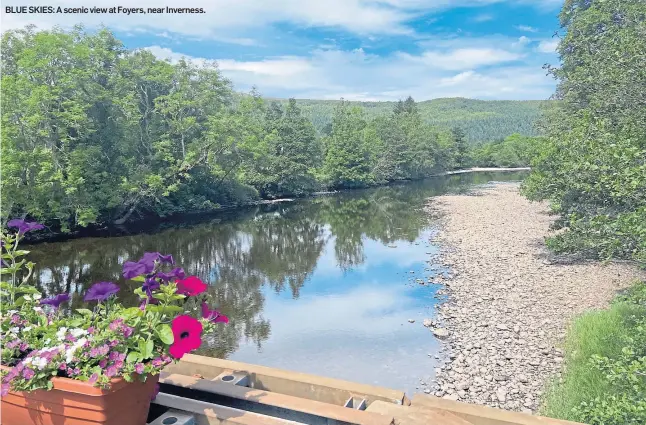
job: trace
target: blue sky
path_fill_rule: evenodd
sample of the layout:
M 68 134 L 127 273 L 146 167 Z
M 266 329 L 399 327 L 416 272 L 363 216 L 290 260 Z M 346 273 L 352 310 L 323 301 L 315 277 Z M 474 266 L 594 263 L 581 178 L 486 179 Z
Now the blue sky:
M 394 100 L 411 95 L 418 100 L 446 97 L 465 97 L 483 99 L 546 99 L 553 93 L 555 84 L 542 68 L 545 63 L 558 64 L 554 34 L 558 27 L 557 16 L 563 0 L 209 0 L 169 0 L 164 3 L 153 0 L 141 0 L 129 5 L 127 1 L 118 4 L 127 7 L 204 7 L 205 14 L 43 14 L 20 15 L 1 13 L 3 30 L 31 23 L 43 28 L 83 23 L 90 29 L 102 24 L 112 29 L 128 48 L 146 48 L 160 58 L 176 61 L 183 55 L 199 63 L 216 59 L 223 74 L 232 81 L 237 90 L 246 91 L 255 85 L 263 95 L 274 97 L 365 100 Z M 111 0 L 99 0 L 89 3 L 85 0 L 52 0 L 42 4 L 66 7 L 115 6 Z M 30 0 L 20 0 L 11 5 L 35 5 L 40 3 Z

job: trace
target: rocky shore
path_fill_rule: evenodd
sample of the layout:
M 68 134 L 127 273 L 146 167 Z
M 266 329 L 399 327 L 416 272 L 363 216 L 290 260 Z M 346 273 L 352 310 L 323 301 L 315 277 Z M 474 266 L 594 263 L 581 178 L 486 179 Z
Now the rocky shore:
M 435 240 L 444 250 L 429 262 L 449 266 L 452 270 L 449 279 L 441 280 L 449 300 L 439 306 L 437 321 L 425 320 L 424 325 L 439 338 L 446 342 L 439 367 L 435 370 L 435 380 L 424 391 L 440 397 L 517 411 L 534 412 L 538 409 L 546 383 L 560 373 L 564 358 L 559 348 L 571 319 L 585 310 L 605 307 L 617 291 L 645 275 L 630 264 L 603 264 L 596 262 L 560 262 L 550 256 L 543 241 L 553 220 L 545 203 L 531 203 L 519 195 L 519 184 L 500 183 L 482 188 L 470 195 L 449 195 L 432 198 L 427 206 L 429 214 L 440 215 L 441 228 Z

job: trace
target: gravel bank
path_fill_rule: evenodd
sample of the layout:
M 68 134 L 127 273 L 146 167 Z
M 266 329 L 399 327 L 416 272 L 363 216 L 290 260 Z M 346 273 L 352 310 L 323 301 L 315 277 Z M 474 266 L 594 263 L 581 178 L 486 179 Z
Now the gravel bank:
M 435 261 L 451 266 L 453 276 L 445 282 L 450 299 L 438 309 L 439 324 L 426 320 L 424 324 L 446 341 L 446 363 L 436 370 L 436 384 L 425 391 L 440 397 L 524 412 L 537 411 L 546 381 L 560 372 L 564 354 L 557 348 L 572 317 L 588 309 L 605 307 L 617 290 L 646 275 L 629 264 L 602 264 L 595 262 L 560 264 L 551 262 L 543 241 L 554 218 L 547 215 L 547 204 L 530 203 L 518 194 L 519 184 L 502 183 L 480 189 L 473 195 L 450 195 L 433 198 L 427 207 L 430 214 L 441 214 L 441 229 L 436 239 L 445 249 Z

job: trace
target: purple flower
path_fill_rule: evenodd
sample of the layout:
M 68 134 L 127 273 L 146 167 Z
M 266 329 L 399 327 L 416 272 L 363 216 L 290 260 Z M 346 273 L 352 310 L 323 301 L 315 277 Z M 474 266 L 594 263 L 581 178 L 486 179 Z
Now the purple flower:
M 100 352 L 100 355 L 104 356 L 108 354 L 109 350 L 109 347 L 106 343 L 99 348 Z
M 99 356 L 99 350 L 96 348 L 92 348 L 90 351 L 90 357 L 94 358 Z
M 145 368 L 144 364 L 140 363 L 137 363 L 135 366 L 135 372 L 140 375 L 144 373 L 144 368 Z
M 123 366 L 124 362 L 120 360 L 118 360 L 115 362 L 115 366 L 120 370 Z
M 3 383 L 1 386 L 0 392 L 0 396 L 4 397 L 4 396 L 8 395 L 8 394 L 10 390 L 10 384 L 6 383 Z
M 119 343 L 119 341 L 117 340 L 113 340 L 109 342 L 109 346 L 113 348 L 114 347 L 118 345 Z
M 163 272 L 160 272 L 156 273 L 155 277 L 161 279 L 166 282 L 170 281 L 174 279 L 184 279 L 185 277 L 185 273 L 183 269 L 181 268 L 174 268 L 173 270 L 167 273 Z
M 97 373 L 93 373 L 88 380 L 89 383 L 94 384 L 98 379 L 98 375 Z
M 84 301 L 90 301 L 95 300 L 100 302 L 104 301 L 110 297 L 118 292 L 120 288 L 115 284 L 111 282 L 99 282 L 90 287 L 85 296 Z
M 119 353 L 115 351 L 111 352 L 110 351 L 109 357 L 108 357 L 110 361 L 114 361 L 118 359 Z
M 129 261 L 124 263 L 123 268 L 123 274 L 124 278 L 129 279 L 148 273 L 149 273 L 153 270 L 149 268 L 145 264 Z
M 40 303 L 42 305 L 49 305 L 55 308 L 59 308 L 60 304 L 61 304 L 70 300 L 70 296 L 68 294 L 62 293 L 64 294 L 59 294 L 53 297 L 41 300 Z
M 154 299 L 152 293 L 152 291 L 157 289 L 160 287 L 160 283 L 153 278 L 146 278 L 142 288 L 146 293 L 148 297 L 149 301 Z
M 173 265 L 174 264 L 174 260 L 172 256 L 173 255 L 165 255 L 159 254 L 158 260 L 159 258 L 160 263 L 165 264 L 169 264 Z
M 126 358 L 126 354 L 124 353 L 119 353 L 118 357 L 117 358 L 118 361 L 124 361 Z
M 22 370 L 22 375 L 25 380 L 29 380 L 33 378 L 34 374 L 35 375 L 33 370 L 29 368 L 26 368 Z
M 24 220 L 20 219 L 12 219 L 7 223 L 7 227 L 19 228 L 18 229 L 19 234 L 24 234 L 31 231 L 44 229 L 44 225 L 40 224 L 36 222 L 28 222 Z
M 95 332 L 95 328 L 93 327 L 89 327 L 87 330 L 88 334 L 93 334 Z
M 110 365 L 106 370 L 105 375 L 109 377 L 112 377 L 116 375 L 118 371 L 117 370 L 116 366 L 112 365 Z
M 74 372 L 74 371 L 72 368 L 68 368 L 66 372 L 67 376 L 69 377 L 73 376 Z
M 22 350 L 23 352 L 27 350 L 29 346 L 28 345 L 27 343 L 21 343 L 19 348 L 21 352 Z
M 21 321 L 19 316 L 17 315 L 12 315 L 11 319 L 11 323 L 14 324 L 19 324 L 20 322 Z
M 115 320 L 109 324 L 109 328 L 111 331 L 115 331 L 121 328 L 121 327 L 123 323 L 123 319 L 119 319 L 121 318 Z
M 163 361 L 161 358 L 157 357 L 152 360 L 152 364 L 154 367 L 158 367 L 162 366 L 164 362 Z
M 80 373 L 80 369 L 78 368 L 76 368 L 73 370 L 74 374 L 75 375 L 81 374 Z
M 107 361 L 106 359 L 102 359 L 103 360 L 100 360 L 99 365 L 102 369 L 106 369 L 105 368 L 107 365 Z
M 125 338 L 129 338 L 134 332 L 134 328 L 126 326 L 123 331 L 123 334 Z
M 13 349 L 20 345 L 21 341 L 19 340 L 15 340 L 7 343 L 5 347 L 9 349 Z

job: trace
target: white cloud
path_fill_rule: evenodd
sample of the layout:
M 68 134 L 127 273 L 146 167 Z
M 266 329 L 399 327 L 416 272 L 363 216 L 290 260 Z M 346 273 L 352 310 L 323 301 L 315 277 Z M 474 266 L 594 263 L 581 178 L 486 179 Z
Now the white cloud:
M 428 48 L 417 56 L 399 51 L 387 56 L 379 56 L 360 49 L 350 50 L 331 49 L 327 50 L 315 50 L 306 56 L 280 56 L 248 61 L 225 58 L 216 59 L 224 75 L 233 81 L 238 90 L 245 91 L 256 85 L 265 96 L 278 97 L 336 99 L 343 97 L 349 100 L 373 101 L 394 100 L 411 95 L 420 100 L 442 97 L 466 97 L 488 99 L 546 99 L 553 91 L 553 80 L 546 76 L 539 63 L 528 62 L 532 57 L 525 54 L 526 45 L 514 47 L 515 39 L 489 39 L 489 47 L 485 46 L 485 40 L 481 39 L 472 46 L 469 39 L 464 40 L 456 39 L 437 44 L 435 49 Z M 159 57 L 178 61 L 181 55 L 168 49 L 152 45 L 148 49 Z
M 538 32 L 538 29 L 530 26 L 524 25 L 518 25 L 514 27 L 521 31 L 534 33 Z
M 559 43 L 559 40 L 544 40 L 539 43 L 539 44 L 537 48 L 538 51 L 544 53 L 555 53 Z
M 531 41 L 532 40 L 525 36 L 520 36 L 522 37 L 519 37 L 518 41 L 513 44 L 514 47 L 521 47 L 526 45 L 530 43 Z

